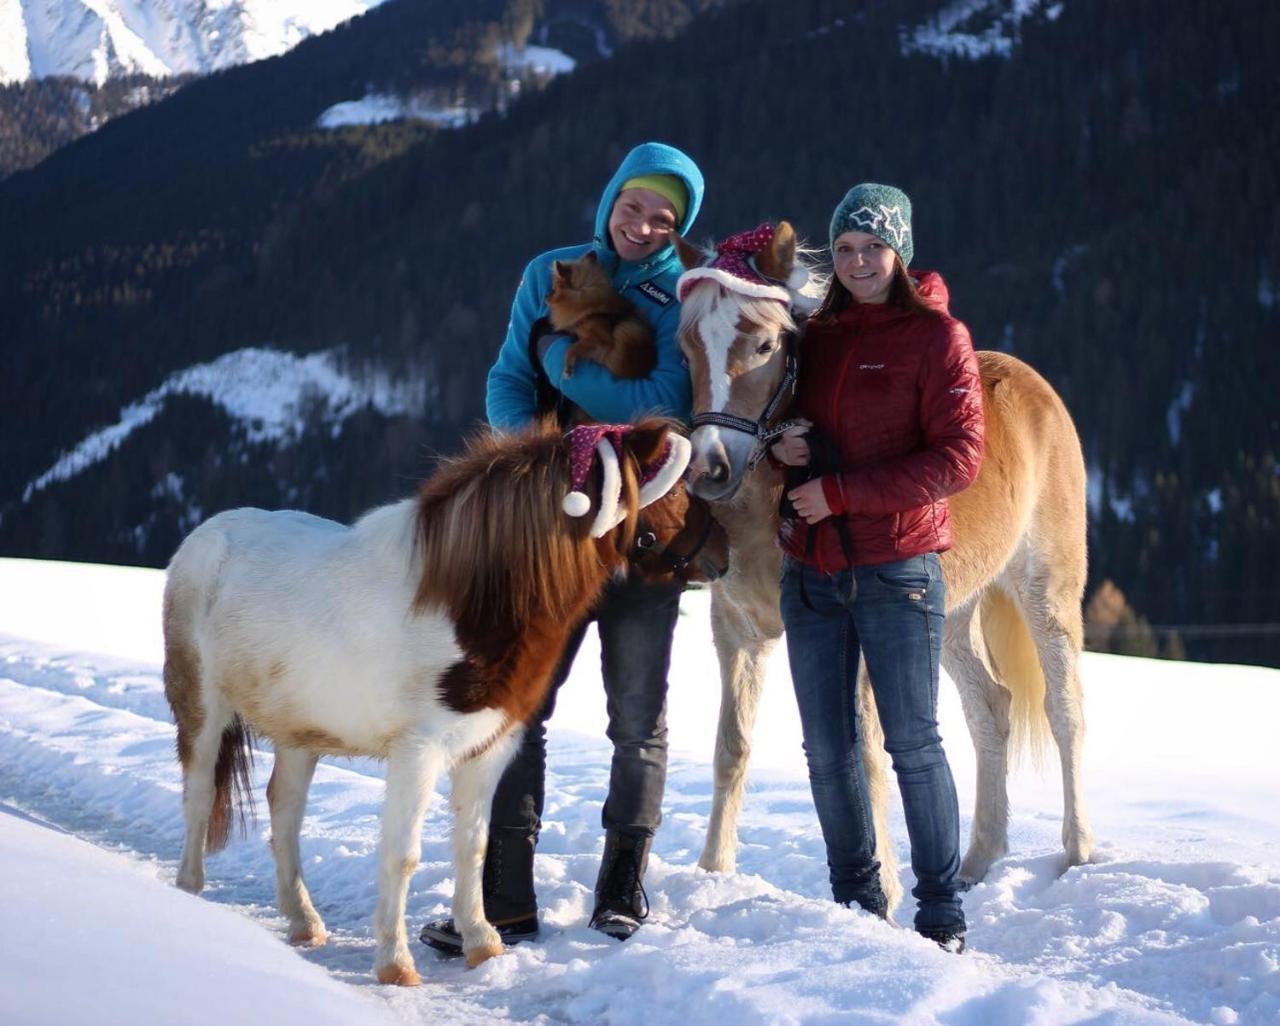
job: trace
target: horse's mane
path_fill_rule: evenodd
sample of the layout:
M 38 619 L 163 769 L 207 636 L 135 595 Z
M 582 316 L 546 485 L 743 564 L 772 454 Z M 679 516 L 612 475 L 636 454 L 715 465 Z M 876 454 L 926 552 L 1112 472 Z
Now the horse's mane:
M 632 545 L 638 505 L 638 482 L 633 459 L 621 460 L 623 490 L 619 505 L 628 512 L 623 530 L 597 540 L 590 537 L 591 515 L 573 519 L 562 510 L 562 498 L 571 490 L 569 458 L 560 429 L 550 420 L 518 435 L 481 431 L 469 439 L 462 454 L 445 460 L 419 490 L 416 543 L 423 570 L 415 597 L 415 609 L 441 605 L 452 613 L 454 621 L 484 624 L 493 629 L 518 627 L 541 615 L 561 620 L 580 615 L 584 595 L 590 598 Z M 599 471 L 594 469 L 586 489 L 597 509 L 600 484 Z

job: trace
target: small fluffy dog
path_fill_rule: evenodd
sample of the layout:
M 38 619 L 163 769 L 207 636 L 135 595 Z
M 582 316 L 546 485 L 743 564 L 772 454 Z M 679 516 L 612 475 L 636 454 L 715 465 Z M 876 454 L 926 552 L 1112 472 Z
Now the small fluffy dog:
M 652 328 L 633 303 L 616 292 L 607 274 L 592 251 L 576 261 L 556 261 L 553 268 L 552 288 L 547 298 L 548 318 L 554 330 L 571 334 L 574 338 L 565 359 L 565 376 L 571 375 L 577 359 L 585 357 L 600 363 L 618 378 L 640 378 L 650 373 L 657 362 Z

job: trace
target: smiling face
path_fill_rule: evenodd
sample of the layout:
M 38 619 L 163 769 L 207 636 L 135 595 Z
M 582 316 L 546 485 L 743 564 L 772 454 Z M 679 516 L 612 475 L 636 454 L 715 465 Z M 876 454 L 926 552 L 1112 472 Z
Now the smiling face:
M 876 236 L 861 231 L 846 231 L 836 238 L 833 245 L 833 259 L 837 278 L 857 303 L 883 304 L 888 298 L 895 274 L 896 255 L 893 249 Z
M 670 201 L 656 192 L 645 188 L 630 188 L 619 193 L 609 217 L 608 230 L 614 249 L 624 261 L 640 261 L 652 255 L 669 243 L 678 225 L 676 210 Z

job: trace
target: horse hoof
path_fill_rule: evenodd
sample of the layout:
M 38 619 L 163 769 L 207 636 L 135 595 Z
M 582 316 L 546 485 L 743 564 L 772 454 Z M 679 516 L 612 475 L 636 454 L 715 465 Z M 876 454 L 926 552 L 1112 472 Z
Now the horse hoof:
M 302 947 L 317 947 L 324 946 L 327 941 L 327 933 L 323 926 L 314 926 L 301 929 L 291 934 L 289 940 L 291 945 Z
M 501 956 L 504 952 L 502 943 L 484 945 L 466 952 L 465 955 L 468 968 L 474 968 L 493 957 Z
M 420 985 L 422 981 L 421 977 L 412 966 L 406 967 L 393 964 L 383 967 L 377 971 L 377 979 L 380 984 L 410 987 Z

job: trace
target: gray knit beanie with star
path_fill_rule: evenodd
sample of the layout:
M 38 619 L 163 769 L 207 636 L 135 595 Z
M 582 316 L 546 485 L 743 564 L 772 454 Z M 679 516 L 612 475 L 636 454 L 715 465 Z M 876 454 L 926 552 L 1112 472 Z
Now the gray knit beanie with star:
M 911 225 L 911 203 L 906 194 L 896 187 L 872 183 L 862 183 L 850 189 L 833 213 L 829 231 L 829 241 L 833 252 L 835 239 L 846 231 L 860 231 L 874 235 L 891 247 L 901 258 L 904 266 L 910 265 L 914 250 Z

